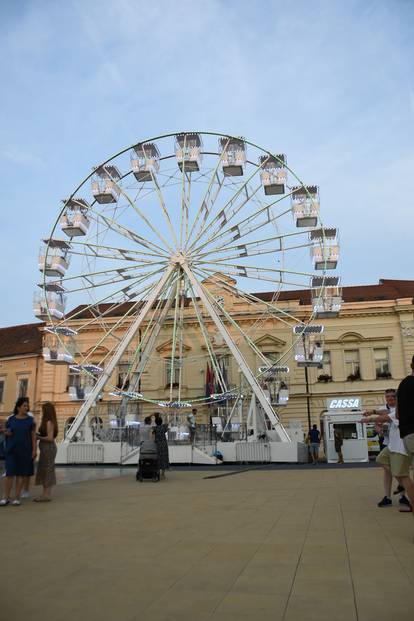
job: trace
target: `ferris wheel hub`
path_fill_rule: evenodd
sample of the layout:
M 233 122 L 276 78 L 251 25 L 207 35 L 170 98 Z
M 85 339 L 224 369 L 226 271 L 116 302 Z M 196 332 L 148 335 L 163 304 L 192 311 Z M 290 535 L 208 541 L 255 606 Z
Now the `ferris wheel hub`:
M 183 252 L 179 251 L 171 255 L 170 262 L 171 264 L 180 266 L 187 265 L 190 263 L 189 259 L 189 255 Z

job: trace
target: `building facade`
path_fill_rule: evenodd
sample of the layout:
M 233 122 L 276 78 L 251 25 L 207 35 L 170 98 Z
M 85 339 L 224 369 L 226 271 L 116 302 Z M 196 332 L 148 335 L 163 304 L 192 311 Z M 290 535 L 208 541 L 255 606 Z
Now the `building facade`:
M 363 408 L 382 404 L 384 389 L 394 387 L 410 372 L 410 363 L 414 350 L 414 281 L 382 280 L 375 285 L 343 287 L 343 306 L 338 317 L 316 320 L 324 325 L 324 352 L 322 368 L 308 368 L 308 391 L 306 390 L 305 369 L 297 366 L 292 357 L 292 332 L 290 327 L 274 318 L 268 317 L 258 302 L 256 311 L 228 291 L 222 291 L 214 280 L 207 284 L 213 295 L 221 295 L 226 309 L 254 342 L 255 346 L 270 360 L 280 360 L 289 366 L 289 400 L 286 406 L 277 409 L 283 424 L 288 425 L 294 422 L 306 430 L 309 422 L 318 424 L 328 398 L 354 396 L 362 397 Z M 11 413 L 15 399 L 21 394 L 29 396 L 35 413 L 39 413 L 41 403 L 49 400 L 55 403 L 59 418 L 61 434 L 76 414 L 94 382 L 94 377 L 84 378 L 67 364 L 51 364 L 44 362 L 41 352 L 43 323 L 0 329 L 0 416 Z M 188 303 L 185 310 L 185 328 L 183 346 L 183 367 L 173 373 L 181 373 L 181 399 L 195 399 L 206 394 L 207 352 L 192 305 Z M 153 352 L 141 379 L 139 390 L 147 399 L 169 400 L 171 378 L 170 364 L 172 347 L 171 319 L 167 316 L 157 339 Z M 77 350 L 85 356 L 93 349 L 92 363 L 99 364 L 106 360 L 122 333 L 115 328 L 101 347 L 96 347 L 102 336 L 95 324 L 89 327 L 89 315 L 80 313 L 67 324 L 79 331 L 76 343 Z M 113 387 L 122 386 L 129 362 L 125 358 L 115 369 L 96 406 L 95 414 L 104 420 L 119 408 L 120 398 L 114 395 Z M 206 319 L 205 326 L 215 346 L 227 375 L 229 386 L 243 390 L 243 380 L 236 363 L 210 320 Z M 277 305 L 299 318 L 310 315 L 310 291 L 281 292 Z M 232 326 L 227 326 L 253 371 L 257 369 L 261 362 L 250 349 L 243 347 L 240 337 Z M 152 403 L 130 403 L 129 416 L 139 418 L 158 409 Z M 198 409 L 198 422 L 207 422 L 214 413 L 214 406 L 200 405 Z M 116 326 L 118 314 L 106 318 L 106 330 Z M 141 335 L 137 334 L 130 350 L 137 347 Z M 254 294 L 265 301 L 268 294 Z M 173 385 L 178 378 L 172 376 Z

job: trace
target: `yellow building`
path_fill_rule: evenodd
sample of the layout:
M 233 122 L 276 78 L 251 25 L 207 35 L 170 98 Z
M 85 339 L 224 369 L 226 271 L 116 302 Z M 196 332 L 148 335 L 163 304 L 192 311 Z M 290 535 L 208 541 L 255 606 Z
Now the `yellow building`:
M 253 312 L 251 306 L 222 288 L 212 279 L 205 283 L 215 296 L 220 295 L 227 311 L 250 336 L 258 349 L 271 359 L 280 359 L 290 367 L 290 396 L 287 406 L 277 409 L 284 425 L 296 420 L 306 430 L 308 423 L 307 401 L 309 402 L 311 422 L 319 423 L 320 414 L 325 408 L 327 398 L 334 396 L 360 396 L 364 407 L 382 403 L 384 389 L 396 386 L 410 371 L 409 366 L 414 350 L 414 281 L 382 280 L 376 285 L 343 287 L 343 303 L 339 317 L 317 320 L 325 326 L 323 368 L 308 368 L 309 391 L 306 395 L 305 370 L 297 366 L 292 357 L 292 332 L 289 326 L 265 315 L 260 303 Z M 78 410 L 94 381 L 93 377 L 84 378 L 66 364 L 45 364 L 40 354 L 43 323 L 0 329 L 0 412 L 9 413 L 17 396 L 26 391 L 37 412 L 41 402 L 49 400 L 55 403 L 58 412 L 61 431 Z M 183 365 L 180 370 L 181 400 L 205 396 L 207 352 L 192 304 L 187 300 L 184 315 Z M 168 400 L 170 393 L 170 367 L 172 342 L 170 313 L 162 327 L 150 359 L 141 379 L 139 390 L 147 399 Z M 114 387 L 122 385 L 128 361 L 122 359 L 102 393 L 95 413 L 104 420 L 119 408 L 120 398 L 113 395 Z M 86 310 L 74 319 L 68 320 L 67 325 L 79 331 L 76 347 L 85 357 L 102 336 L 95 323 L 90 325 L 90 311 Z M 215 350 L 225 363 L 229 387 L 239 387 L 242 379 L 237 366 L 216 332 L 211 320 L 205 319 L 205 327 L 215 344 Z M 281 292 L 277 304 L 299 319 L 310 315 L 310 291 Z M 113 335 L 97 348 L 89 362 L 99 365 L 122 335 L 115 329 Z M 261 362 L 251 349 L 244 347 L 234 327 L 228 326 L 252 370 L 257 370 Z M 129 415 L 139 418 L 158 409 L 154 404 L 133 402 L 129 404 Z M 198 422 L 207 422 L 214 411 L 213 406 L 199 405 Z M 129 309 L 127 305 L 105 319 L 107 329 L 116 324 L 117 319 Z M 264 302 L 270 294 L 254 294 Z M 130 347 L 135 349 L 140 339 L 139 333 Z
M 18 397 L 25 396 L 29 397 L 32 411 L 37 412 L 41 399 L 40 391 L 42 384 L 42 377 L 44 364 L 42 354 L 42 333 L 40 327 L 40 323 L 14 326 L 0 329 L 0 418 L 10 414 Z

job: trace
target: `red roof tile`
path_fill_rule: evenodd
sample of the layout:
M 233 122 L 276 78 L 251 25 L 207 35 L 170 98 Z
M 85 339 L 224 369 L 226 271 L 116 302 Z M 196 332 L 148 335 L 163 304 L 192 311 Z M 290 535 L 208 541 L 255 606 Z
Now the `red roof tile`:
M 4 357 L 40 353 L 42 349 L 42 333 L 40 329 L 44 324 L 40 323 L 34 324 L 26 324 L 4 328 L 0 328 L 0 357 Z
M 342 288 L 342 293 L 344 302 L 354 302 L 371 301 L 392 300 L 400 298 L 414 298 L 414 280 L 380 279 L 379 284 L 367 285 L 346 286 Z M 299 290 L 284 291 L 280 292 L 278 299 L 280 301 L 299 300 L 301 305 L 311 304 L 310 289 L 303 290 Z M 131 309 L 133 302 L 126 302 L 117 306 L 109 313 L 112 304 L 108 303 L 99 305 L 99 312 L 102 313 L 108 312 L 111 317 L 121 316 Z M 68 318 L 78 313 L 77 319 L 93 318 L 92 310 L 83 306 L 79 306 L 68 314 Z M 255 292 L 254 296 L 265 301 L 271 301 L 275 292 Z M 190 305 L 190 299 L 186 299 L 186 306 Z M 82 308 L 87 309 L 82 312 Z

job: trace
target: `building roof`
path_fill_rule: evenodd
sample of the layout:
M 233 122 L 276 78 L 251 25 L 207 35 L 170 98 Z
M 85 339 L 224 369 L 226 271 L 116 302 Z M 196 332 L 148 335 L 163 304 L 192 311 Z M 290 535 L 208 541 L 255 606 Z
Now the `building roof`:
M 392 300 L 403 298 L 414 298 L 414 280 L 380 279 L 378 284 L 368 285 L 346 286 L 342 288 L 342 296 L 345 303 L 373 301 Z M 278 297 L 278 302 L 298 300 L 301 305 L 309 305 L 311 301 L 310 289 L 301 290 L 281 291 Z M 108 303 L 99 305 L 99 313 L 114 317 L 124 315 L 127 311 L 131 310 L 132 305 L 136 304 L 136 310 L 144 303 L 124 302 L 110 310 L 113 304 Z M 72 310 L 67 316 L 67 318 L 76 316 L 76 319 L 81 319 L 92 318 L 94 315 L 89 307 L 82 305 Z M 254 296 L 264 301 L 271 301 L 275 293 L 273 292 L 255 292 Z M 187 308 L 190 304 L 192 299 L 188 298 L 184 301 Z
M 42 333 L 40 329 L 44 324 L 39 323 L 33 324 L 26 324 L 8 327 L 4 328 L 0 328 L 0 357 L 2 358 L 10 356 L 14 356 L 32 354 L 39 354 L 42 349 Z

